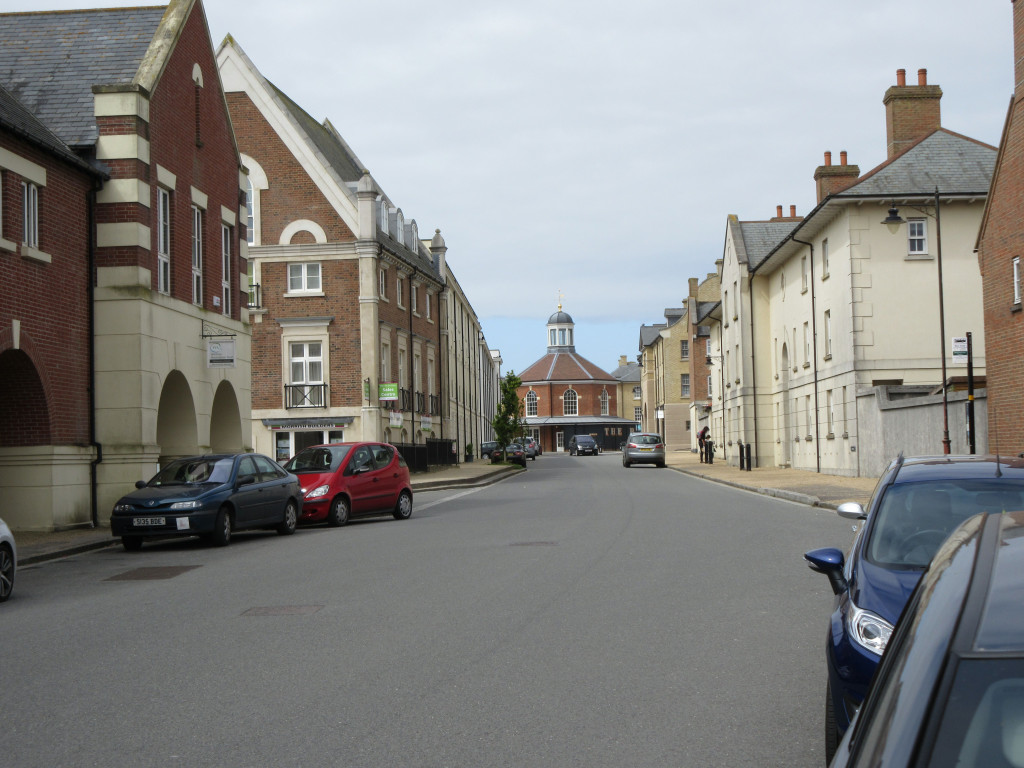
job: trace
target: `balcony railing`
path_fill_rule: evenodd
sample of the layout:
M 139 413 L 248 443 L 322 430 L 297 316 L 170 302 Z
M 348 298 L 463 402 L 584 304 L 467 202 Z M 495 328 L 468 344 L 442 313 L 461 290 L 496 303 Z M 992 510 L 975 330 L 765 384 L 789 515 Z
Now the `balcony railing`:
M 413 394 L 411 390 L 405 389 L 404 388 L 399 390 L 400 400 L 400 410 L 404 412 L 413 410 Z
M 261 286 L 257 283 L 250 283 L 248 289 L 247 309 L 258 309 L 262 308 Z
M 440 415 L 440 397 L 436 395 L 429 395 L 429 415 Z
M 285 405 L 286 409 L 301 408 L 322 408 L 327 406 L 328 384 L 293 384 L 285 386 Z

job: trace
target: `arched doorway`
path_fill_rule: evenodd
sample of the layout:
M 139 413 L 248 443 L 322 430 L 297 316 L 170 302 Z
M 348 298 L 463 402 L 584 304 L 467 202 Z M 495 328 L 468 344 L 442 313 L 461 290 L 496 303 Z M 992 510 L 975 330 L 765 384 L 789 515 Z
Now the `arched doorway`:
M 238 453 L 244 450 L 241 425 L 241 418 L 237 399 L 234 389 L 228 381 L 222 381 L 218 387 L 214 398 L 210 426 L 210 451 L 216 453 Z
M 165 380 L 159 402 L 157 421 L 157 442 L 160 447 L 160 465 L 164 465 L 169 459 L 193 454 L 201 452 L 198 442 L 195 405 L 189 385 L 183 374 L 176 370 L 171 372 Z
M 23 350 L 9 349 L 0 354 L 0 447 L 20 447 L 34 445 L 49 445 L 51 441 L 51 421 L 45 392 L 42 381 L 32 360 Z

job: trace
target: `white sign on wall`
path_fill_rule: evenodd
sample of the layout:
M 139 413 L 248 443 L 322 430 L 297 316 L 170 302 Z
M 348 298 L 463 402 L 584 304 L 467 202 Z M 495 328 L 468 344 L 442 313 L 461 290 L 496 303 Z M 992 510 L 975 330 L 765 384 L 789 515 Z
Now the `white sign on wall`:
M 235 368 L 235 343 L 233 339 L 207 339 L 207 368 Z
M 962 365 L 966 366 L 968 361 L 968 349 L 967 337 L 952 337 L 952 365 Z

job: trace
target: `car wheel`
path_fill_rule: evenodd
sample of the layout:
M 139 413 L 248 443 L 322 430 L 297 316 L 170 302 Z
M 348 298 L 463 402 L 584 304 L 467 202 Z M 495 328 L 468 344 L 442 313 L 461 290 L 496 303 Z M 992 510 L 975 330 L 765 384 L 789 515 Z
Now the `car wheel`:
M 663 462 L 657 462 L 656 465 L 656 467 L 661 468 L 665 468 L 666 464 Z
M 0 602 L 6 601 L 10 596 L 13 590 L 16 566 L 12 549 L 5 544 L 0 547 Z
M 279 535 L 289 535 L 294 534 L 297 526 L 298 512 L 296 504 L 293 500 L 289 500 L 286 505 L 284 512 L 284 519 L 276 529 Z
M 210 539 L 211 543 L 215 546 L 221 547 L 226 546 L 230 543 L 232 532 L 232 524 L 231 517 L 227 508 L 223 506 L 218 513 Z
M 629 461 L 625 458 L 623 458 L 622 461 L 622 465 L 627 468 L 631 466 L 631 462 Z
M 830 683 L 826 686 L 825 732 L 825 742 L 826 764 L 830 764 L 838 747 L 839 739 L 835 721 L 835 715 Z
M 123 548 L 127 551 L 132 552 L 142 551 L 143 541 L 142 537 L 134 536 L 122 536 L 121 540 Z
M 401 520 L 410 519 L 412 512 L 412 495 L 407 491 L 402 491 L 394 510 L 393 515 L 396 520 Z
M 332 527 L 338 527 L 346 525 L 349 520 L 349 502 L 344 496 L 340 495 L 333 500 L 327 519 L 328 525 Z

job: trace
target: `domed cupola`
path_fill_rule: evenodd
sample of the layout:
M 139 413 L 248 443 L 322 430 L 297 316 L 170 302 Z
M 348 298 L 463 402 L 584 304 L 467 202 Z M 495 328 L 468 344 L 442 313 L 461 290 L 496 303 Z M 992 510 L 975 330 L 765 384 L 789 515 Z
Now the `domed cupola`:
M 574 339 L 574 323 L 570 315 L 562 311 L 562 305 L 559 303 L 557 312 L 551 315 L 547 324 L 548 353 L 559 352 L 575 352 Z

